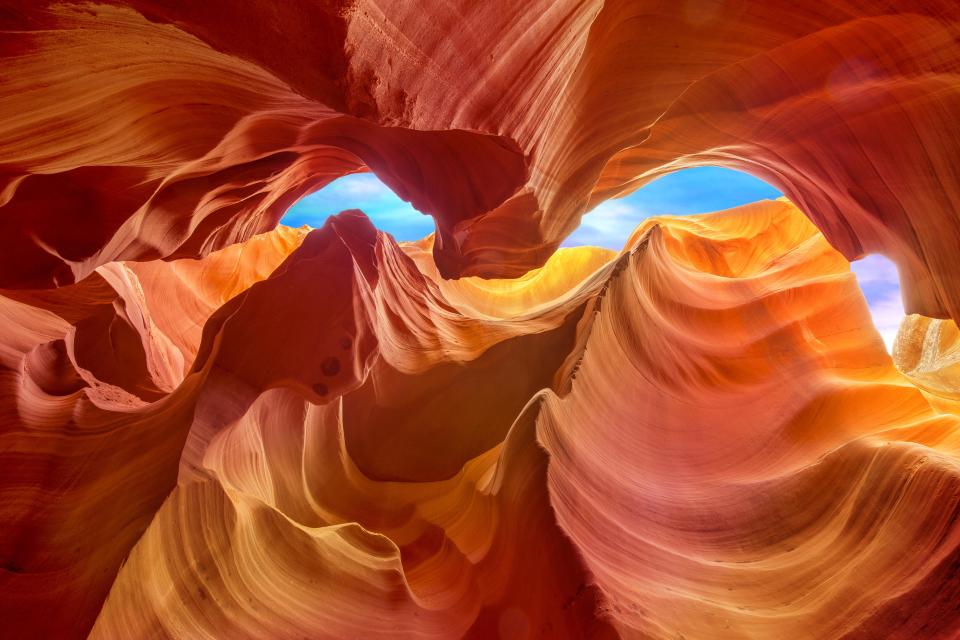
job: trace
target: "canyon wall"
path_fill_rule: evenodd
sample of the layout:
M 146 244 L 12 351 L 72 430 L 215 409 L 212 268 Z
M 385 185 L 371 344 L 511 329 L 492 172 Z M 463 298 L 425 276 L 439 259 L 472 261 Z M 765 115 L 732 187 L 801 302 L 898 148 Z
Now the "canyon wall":
M 950 638 L 960 633 L 958 374 L 960 203 L 960 5 L 947 1 L 802 3 L 692 0 L 685 2 L 207 2 L 134 0 L 87 3 L 13 0 L 0 6 L 0 522 L 0 637 L 7 638 L 770 638 Z M 647 219 L 618 252 L 589 247 L 556 249 L 590 207 L 678 169 L 704 164 L 743 169 L 779 187 L 787 197 L 702 216 Z M 369 170 L 436 223 L 435 235 L 400 244 L 356 210 L 343 211 L 316 230 L 276 226 L 291 203 L 340 176 Z M 908 312 L 890 360 L 847 262 L 877 251 L 898 263 Z

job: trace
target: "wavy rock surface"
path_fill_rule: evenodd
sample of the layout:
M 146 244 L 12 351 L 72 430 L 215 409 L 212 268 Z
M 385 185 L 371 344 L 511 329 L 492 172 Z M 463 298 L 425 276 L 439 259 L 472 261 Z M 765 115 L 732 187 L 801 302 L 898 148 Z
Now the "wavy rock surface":
M 512 281 L 440 280 L 428 257 L 430 241 L 397 245 L 356 212 L 345 212 L 311 233 L 284 228 L 200 260 L 144 265 L 110 264 L 78 284 L 47 292 L 5 292 L 6 379 L 4 513 L 4 600 L 18 624 L 7 637 L 138 637 L 527 637 L 762 638 L 948 637 L 960 630 L 956 610 L 958 419 L 946 404 L 931 407 L 930 391 L 892 367 L 846 262 L 799 211 L 783 199 L 706 216 L 652 219 L 640 227 L 622 254 L 589 248 L 561 250 L 542 269 Z M 132 358 L 80 356 L 105 340 Z
M 924 394 L 933 406 L 947 413 L 960 414 L 960 332 L 952 320 L 940 320 L 914 315 L 906 317 L 901 325 L 895 345 L 893 356 L 897 366 Z
M 560 398 L 546 393 L 537 431 L 550 457 L 549 484 L 559 524 L 568 533 L 605 596 L 613 620 L 625 636 L 713 638 L 950 637 L 958 632 L 956 567 L 960 529 L 956 519 L 958 418 L 933 411 L 922 393 L 893 369 L 868 321 L 846 261 L 787 203 L 751 206 L 739 212 L 644 225 L 637 233 L 638 243 L 620 276 L 611 282 L 594 319 L 570 394 Z
M 247 3 L 132 0 L 69 3 L 15 0 L 0 7 L 0 482 L 0 638 L 532 638 L 753 639 L 952 638 L 960 635 L 960 448 L 958 151 L 960 8 L 949 1 L 833 2 L 801 7 L 780 2 L 317 2 Z M 740 168 L 771 181 L 790 197 L 708 215 L 646 220 L 619 253 L 595 248 L 555 249 L 587 208 L 678 168 L 707 164 Z M 436 235 L 400 245 L 354 209 L 332 217 L 320 230 L 275 227 L 290 203 L 344 174 L 370 170 L 436 222 Z M 900 267 L 909 312 L 890 361 L 846 261 L 869 252 L 885 252 Z
M 293 201 L 340 175 L 367 168 L 438 223 L 434 255 L 443 275 L 519 276 L 544 262 L 590 204 L 682 167 L 713 164 L 748 170 L 782 189 L 850 260 L 877 251 L 901 265 L 908 311 L 960 320 L 958 202 L 960 185 L 952 164 L 960 149 L 954 125 L 960 110 L 960 7 L 953 1 L 834 2 L 802 7 L 780 2 L 547 2 L 447 3 L 309 2 L 267 3 L 116 1 L 99 3 L 13 2 L 0 19 L 4 73 L 0 86 L 0 220 L 0 287 L 16 288 L 70 283 L 108 262 L 202 255 L 269 230 Z M 80 202 L 86 224 L 70 225 Z

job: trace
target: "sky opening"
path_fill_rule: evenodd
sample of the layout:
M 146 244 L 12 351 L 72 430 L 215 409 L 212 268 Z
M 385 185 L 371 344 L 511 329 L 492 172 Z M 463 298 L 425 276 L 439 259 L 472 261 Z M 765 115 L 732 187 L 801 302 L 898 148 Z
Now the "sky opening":
M 851 263 L 851 267 L 857 278 L 860 287 L 868 303 L 873 321 L 887 348 L 888 352 L 892 352 L 893 344 L 900 324 L 905 316 L 897 268 L 891 260 L 879 254 L 873 254 Z
M 434 231 L 433 218 L 419 212 L 410 204 L 402 200 L 372 173 L 361 173 L 343 176 L 333 181 L 323 188 L 302 198 L 292 206 L 282 218 L 281 223 L 289 226 L 298 227 L 305 224 L 312 227 L 321 227 L 328 217 L 347 209 L 360 209 L 370 218 L 376 227 L 391 234 L 399 241 L 408 241 L 421 239 Z
M 563 246 L 593 245 L 619 250 L 636 226 L 645 218 L 662 215 L 689 215 L 723 210 L 761 200 L 781 197 L 782 193 L 764 181 L 739 171 L 716 167 L 696 167 L 682 170 L 663 176 L 622 198 L 604 201 L 584 216 L 579 227 L 564 241 Z
M 759 200 L 779 198 L 782 193 L 764 181 L 737 170 L 714 167 L 698 167 L 681 170 L 659 178 L 623 198 L 605 201 L 584 216 L 580 225 L 563 243 L 564 247 L 590 245 L 619 250 L 635 227 L 645 218 L 660 215 L 689 215 L 727 209 Z M 281 221 L 284 225 L 320 227 L 328 217 L 346 209 L 356 208 L 364 211 L 378 228 L 391 234 L 399 241 L 417 240 L 434 231 L 433 220 L 402 200 L 372 173 L 360 173 L 341 177 L 320 190 L 304 197 L 291 207 Z M 899 325 L 904 316 L 896 266 L 883 256 L 871 255 L 851 264 L 866 299 L 876 327 L 890 352 Z

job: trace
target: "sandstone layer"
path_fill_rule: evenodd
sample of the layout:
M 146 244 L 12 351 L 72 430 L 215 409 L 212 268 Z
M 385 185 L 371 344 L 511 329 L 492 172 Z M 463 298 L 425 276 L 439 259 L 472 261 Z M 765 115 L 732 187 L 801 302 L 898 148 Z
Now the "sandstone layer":
M 893 368 L 845 260 L 792 204 L 780 199 L 700 217 L 652 219 L 640 227 L 621 254 L 595 248 L 561 249 L 543 268 L 517 280 L 441 279 L 429 259 L 430 240 L 399 245 L 356 212 L 345 212 L 312 231 L 282 228 L 196 261 L 111 263 L 82 282 L 47 292 L 5 291 L 5 514 L 3 600 L 21 636 L 117 638 L 276 637 L 544 637 L 743 638 L 946 637 L 960 629 L 956 611 L 958 443 L 950 328 L 913 343 L 909 335 L 933 329 L 907 325 L 896 354 L 907 376 Z
M 952 0 L 839 1 L 816 3 L 741 0 L 428 2 L 318 1 L 262 2 L 118 0 L 95 4 L 13 0 L 1 14 L 3 77 L 0 84 L 0 187 L 0 288 L 45 287 L 78 281 L 109 261 L 199 256 L 272 228 L 293 200 L 345 173 L 367 168 L 438 223 L 434 255 L 442 275 L 519 276 L 544 262 L 592 203 L 636 188 L 666 171 L 707 164 L 747 170 L 779 187 L 849 260 L 879 251 L 899 263 L 909 312 L 958 320 L 960 180 L 954 166 L 960 147 L 955 125 L 960 108 L 960 6 Z M 80 208 L 86 224 L 72 225 Z
M 685 2 L 259 2 L 122 0 L 89 3 L 14 0 L 0 7 L 0 578 L 1 638 L 371 638 L 910 639 L 960 636 L 960 258 L 960 135 L 960 4 L 944 1 L 798 3 L 692 0 Z M 678 168 L 714 164 L 746 170 L 781 188 L 787 197 L 702 216 L 647 219 L 618 252 L 590 247 L 556 249 L 589 208 Z M 317 229 L 276 226 L 291 203 L 342 175 L 369 170 L 436 223 L 435 235 L 400 244 L 356 210 L 343 211 Z M 900 268 L 908 312 L 891 359 L 874 327 L 848 262 L 872 251 L 887 254 Z

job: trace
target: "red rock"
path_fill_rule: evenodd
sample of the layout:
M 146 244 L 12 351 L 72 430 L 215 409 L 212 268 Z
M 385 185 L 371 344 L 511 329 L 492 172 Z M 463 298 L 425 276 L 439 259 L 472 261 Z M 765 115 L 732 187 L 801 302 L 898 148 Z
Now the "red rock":
M 954 637 L 960 630 L 957 562 L 958 428 L 955 321 L 960 318 L 958 197 L 960 12 L 955 2 L 684 2 L 270 3 L 116 1 L 72 4 L 14 1 L 0 13 L 0 638 L 508 637 L 781 638 Z M 619 254 L 595 248 L 556 249 L 589 207 L 679 168 L 708 164 L 744 169 L 780 187 L 789 198 L 702 216 L 645 221 Z M 275 226 L 291 203 L 342 175 L 368 170 L 437 223 L 436 235 L 399 246 L 357 211 L 344 211 L 316 231 Z M 909 312 L 890 362 L 846 262 L 874 251 L 899 264 Z

